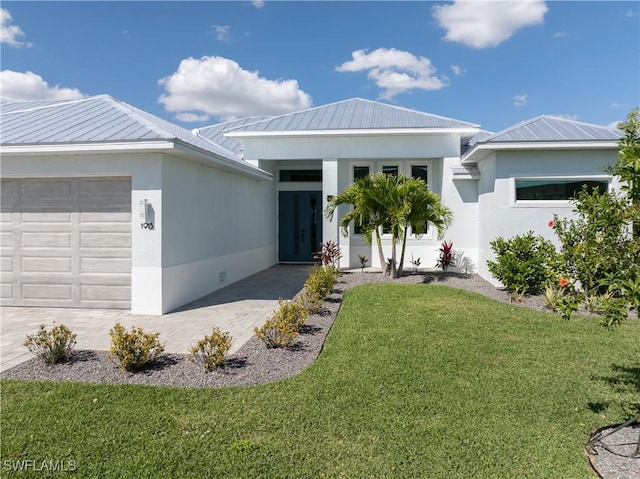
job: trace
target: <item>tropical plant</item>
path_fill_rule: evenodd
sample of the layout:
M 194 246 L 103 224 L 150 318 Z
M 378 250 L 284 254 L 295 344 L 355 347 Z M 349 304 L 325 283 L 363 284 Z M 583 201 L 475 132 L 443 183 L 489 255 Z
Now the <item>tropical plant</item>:
M 321 244 L 321 251 L 316 254 L 315 259 L 320 259 L 323 266 L 327 268 L 333 268 L 337 270 L 339 265 L 339 260 L 342 255 L 339 245 L 331 240 Z
M 439 257 L 436 263 L 436 267 L 441 268 L 445 273 L 450 266 L 455 266 L 455 255 L 453 249 L 453 243 L 451 240 L 450 242 L 444 241 L 441 246 L 439 250 Z
M 421 262 L 421 258 L 419 257 L 415 259 L 413 257 L 413 252 L 412 254 L 412 258 L 410 261 L 411 265 L 412 264 L 414 274 L 415 273 L 417 273 L 419 269 Z
M 363 272 L 365 267 L 369 260 L 368 259 L 366 256 L 358 254 L 358 259 L 361 265 L 361 271 Z
M 380 229 L 386 227 L 392 235 L 392 248 L 390 262 L 390 273 L 393 278 L 400 276 L 402 272 L 406 248 L 406 241 L 409 229 L 417 236 L 425 233 L 427 223 L 433 224 L 440 234 L 452 221 L 452 212 L 442 204 L 439 196 L 429 190 L 423 179 L 416 179 L 401 175 L 396 176 L 377 173 L 357 180 L 334 198 L 329 204 L 325 214 L 331 220 L 338 206 L 347 204 L 352 206 L 351 210 L 342 215 L 340 222 L 344 234 L 348 236 L 348 227 L 352 223 L 362 229 L 364 241 L 369 245 L 375 237 L 383 273 L 387 264 L 382 247 Z M 398 263 L 396 245 L 401 242 L 401 255 Z

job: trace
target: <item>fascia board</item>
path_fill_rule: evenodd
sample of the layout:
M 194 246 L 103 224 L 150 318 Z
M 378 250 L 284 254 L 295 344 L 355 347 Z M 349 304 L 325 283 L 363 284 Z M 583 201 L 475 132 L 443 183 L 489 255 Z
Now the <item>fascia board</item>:
M 466 153 L 461 160 L 461 163 L 478 163 L 487 157 L 491 152 L 509 150 L 560 150 L 583 149 L 618 149 L 618 142 L 606 141 L 581 141 L 577 142 L 521 142 L 476 144 L 470 152 Z
M 478 132 L 478 128 L 438 128 L 424 129 L 417 128 L 413 129 L 355 129 L 333 130 L 314 130 L 292 131 L 230 131 L 225 133 L 225 136 L 232 138 L 262 138 L 277 137 L 281 138 L 294 137 L 344 137 L 367 136 L 419 135 L 444 135 L 448 134 L 457 135 L 474 134 Z

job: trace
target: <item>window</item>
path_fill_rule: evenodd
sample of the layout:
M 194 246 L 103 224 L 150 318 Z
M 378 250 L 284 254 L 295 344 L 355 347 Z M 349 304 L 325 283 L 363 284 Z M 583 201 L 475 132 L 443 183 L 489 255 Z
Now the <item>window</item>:
M 515 197 L 516 201 L 566 201 L 575 197 L 585 184 L 591 190 L 597 187 L 601 193 L 608 191 L 608 181 L 605 179 L 572 179 L 515 179 Z
M 322 170 L 309 169 L 307 170 L 280 170 L 279 175 L 279 182 L 322 182 Z
M 369 175 L 369 166 L 354 166 L 353 169 L 353 178 L 354 182 L 355 180 L 364 178 Z
M 412 165 L 411 168 L 411 174 L 412 178 L 418 179 L 422 179 L 427 185 L 428 183 L 428 167 L 425 165 Z
M 382 166 L 382 173 L 392 176 L 398 176 L 399 171 L 399 167 L 396 165 L 388 165 L 386 166 Z

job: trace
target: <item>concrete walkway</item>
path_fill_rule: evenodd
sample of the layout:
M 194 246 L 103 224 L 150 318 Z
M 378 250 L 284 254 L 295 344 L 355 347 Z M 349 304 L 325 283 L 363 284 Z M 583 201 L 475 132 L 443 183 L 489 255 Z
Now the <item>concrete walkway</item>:
M 67 325 L 77 336 L 76 349 L 108 350 L 110 346 L 109 330 L 119 321 L 125 328 L 141 327 L 148 332 L 160 332 L 160 340 L 165 343 L 165 353 L 187 353 L 189 348 L 217 327 L 233 336 L 232 353 L 236 351 L 253 336 L 253 329 L 262 325 L 277 307 L 278 298 L 292 299 L 301 289 L 308 275 L 308 266 L 290 266 L 276 265 L 197 300 L 173 312 L 160 316 L 132 315 L 129 311 L 115 310 L 14 307 L 0 307 L 0 371 L 4 371 L 33 357 L 23 345 L 26 335 L 36 333 L 40 324 L 45 323 L 49 330 L 53 323 Z

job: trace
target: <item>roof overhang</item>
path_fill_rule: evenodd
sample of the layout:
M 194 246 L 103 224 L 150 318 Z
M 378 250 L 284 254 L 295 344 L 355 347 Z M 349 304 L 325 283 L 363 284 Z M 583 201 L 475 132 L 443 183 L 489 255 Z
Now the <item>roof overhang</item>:
M 214 166 L 222 170 L 230 172 L 257 180 L 270 181 L 274 179 L 271 174 L 248 163 L 244 164 L 238 161 L 220 156 L 177 140 L 163 140 L 161 141 L 111 142 L 97 143 L 79 143 L 0 145 L 0 155 L 23 156 L 52 156 L 85 154 L 134 153 L 164 153 L 176 156 L 208 166 Z
M 230 138 L 240 138 L 244 139 L 255 138 L 289 138 L 312 137 L 359 137 L 382 136 L 392 136 L 403 135 L 408 136 L 431 135 L 472 135 L 477 133 L 479 127 L 462 127 L 458 128 L 411 128 L 357 129 L 321 130 L 311 130 L 265 131 L 233 131 L 225 132 L 224 135 Z
M 559 142 L 516 142 L 494 143 L 478 143 L 461 158 L 461 164 L 471 163 L 476 164 L 488 157 L 492 152 L 510 150 L 557 150 L 596 149 L 619 149 L 617 141 L 608 140 L 606 141 L 581 141 Z

